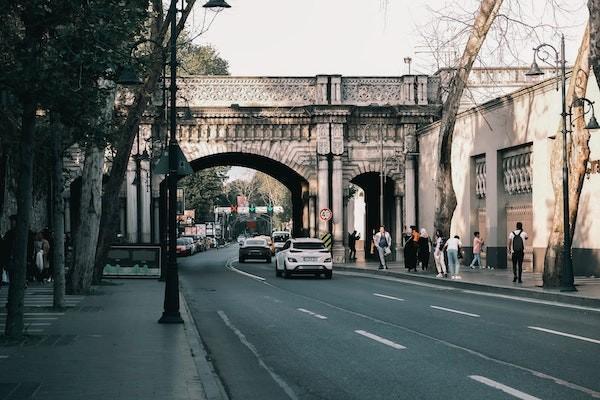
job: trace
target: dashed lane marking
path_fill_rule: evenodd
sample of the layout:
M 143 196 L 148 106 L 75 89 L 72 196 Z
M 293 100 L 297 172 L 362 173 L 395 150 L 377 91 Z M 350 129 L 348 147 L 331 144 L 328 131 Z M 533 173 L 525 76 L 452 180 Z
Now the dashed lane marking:
M 480 316 L 481 315 L 466 312 L 458 310 L 447 308 L 444 307 L 431 305 L 430 307 L 434 309 L 445 311 L 458 314 L 464 315 L 472 317 L 479 318 Z
M 355 330 L 355 334 L 356 333 L 363 336 L 383 344 L 398 350 L 402 350 L 407 348 L 406 347 L 387 339 L 368 332 L 363 330 Z
M 298 311 L 302 312 L 319 319 L 323 320 L 327 319 L 327 317 L 313 312 L 309 310 L 302 308 L 297 308 Z
M 392 296 L 377 293 L 373 293 L 373 295 L 379 297 L 393 300 L 400 301 L 405 301 L 405 299 L 400 298 Z
M 505 385 L 488 378 L 481 376 L 476 375 L 472 375 L 468 377 L 478 382 L 488 386 L 506 393 L 516 398 L 523 400 L 542 400 L 537 397 L 528 394 L 521 391 Z
M 0 355 L 0 359 L 6 359 L 10 357 L 7 355 Z
M 532 326 L 528 326 L 528 328 L 535 330 L 562 336 L 580 340 L 589 342 L 591 343 L 600 344 L 600 340 L 598 340 L 573 334 L 557 331 L 545 328 Z

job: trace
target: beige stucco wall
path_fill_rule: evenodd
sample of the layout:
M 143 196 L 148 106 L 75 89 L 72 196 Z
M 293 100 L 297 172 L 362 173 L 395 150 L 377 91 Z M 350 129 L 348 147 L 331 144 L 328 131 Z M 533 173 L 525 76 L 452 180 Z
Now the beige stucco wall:
M 487 222 L 486 231 L 482 233 L 489 246 L 501 247 L 506 245 L 506 217 L 496 211 L 505 207 L 507 199 L 503 189 L 501 169 L 500 150 L 531 143 L 533 149 L 532 168 L 532 191 L 530 195 L 533 215 L 533 225 L 525 228 L 530 234 L 528 245 L 538 250 L 538 266 L 540 261 L 540 253 L 546 246 L 550 229 L 554 202 L 549 171 L 549 160 L 553 140 L 548 137 L 557 134 L 560 124 L 560 92 L 556 90 L 555 82 L 550 80 L 487 103 L 478 109 L 472 109 L 459 114 L 455 129 L 452 158 L 454 187 L 457 195 L 458 206 L 452 221 L 452 234 L 459 234 L 468 244 L 473 232 L 477 230 L 476 210 L 478 201 L 474 193 L 474 166 L 473 157 L 485 154 L 487 165 L 487 197 L 482 201 L 487 211 Z M 434 166 L 437 160 L 437 135 L 440 126 L 436 123 L 419 130 L 419 225 L 432 230 L 434 225 Z M 600 256 L 600 224 L 592 222 L 600 220 L 600 174 L 593 174 L 584 183 L 573 247 Z M 592 131 L 590 160 L 600 159 L 600 131 Z M 599 103 L 600 95 L 596 82 L 592 74 L 586 97 Z

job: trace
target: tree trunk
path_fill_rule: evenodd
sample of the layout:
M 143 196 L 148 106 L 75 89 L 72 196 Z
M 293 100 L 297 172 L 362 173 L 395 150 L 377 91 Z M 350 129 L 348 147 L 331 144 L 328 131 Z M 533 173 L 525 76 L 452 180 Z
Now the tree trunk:
M 53 125 L 55 127 L 52 142 L 52 184 L 53 186 L 52 191 L 53 197 L 52 202 L 53 214 L 54 240 L 54 247 L 52 251 L 53 277 L 53 302 L 54 308 L 64 308 L 65 284 L 65 243 L 64 196 L 63 161 L 63 129 L 62 125 L 57 123 Z
M 589 59 L 595 75 L 598 86 L 600 87 L 600 0 L 588 0 L 590 41 L 590 52 Z
M 108 180 L 104 188 L 102 203 L 101 233 L 99 237 L 96 254 L 94 273 L 94 283 L 101 280 L 107 254 L 118 230 L 120 218 L 119 213 L 120 204 L 119 199 L 120 190 L 125 176 L 137 129 L 141 117 L 151 96 L 155 92 L 163 67 L 163 57 L 156 56 L 151 66 L 149 74 L 142 87 L 136 94 L 133 104 L 129 108 L 126 120 L 118 136 L 123 140 L 116 146 L 117 152 L 112 163 Z M 172 17 L 169 11 L 165 21 L 160 28 L 156 30 L 156 37 L 150 38 L 157 43 L 164 43 L 168 27 Z M 195 0 L 189 0 L 177 25 L 178 35 L 184 27 L 186 21 L 194 5 Z M 160 54 L 162 48 L 154 52 Z
M 458 108 L 474 62 L 484 42 L 488 32 L 504 0 L 482 0 L 470 35 L 464 51 L 459 61 L 456 72 L 451 81 L 448 96 L 443 106 L 441 123 L 438 138 L 438 157 L 439 163 L 436 175 L 435 220 L 435 228 L 440 229 L 445 237 L 450 237 L 451 222 L 457 202 L 452 179 L 452 167 L 451 162 L 453 137 Z
M 561 118 L 558 132 L 553 144 L 550 166 L 555 201 L 552 226 L 545 255 L 543 282 L 544 288 L 555 288 L 560 286 L 563 261 L 563 241 L 564 235 L 563 214 L 562 172 L 563 162 L 562 149 L 563 143 Z M 580 197 L 590 153 L 589 145 L 590 135 L 589 131 L 585 129 L 585 118 L 582 107 L 573 107 L 572 119 L 574 124 L 570 145 L 567 154 L 569 162 L 569 206 L 570 236 L 573 240 L 576 223 Z M 590 30 L 588 25 L 585 31 L 571 76 L 566 98 L 567 107 L 572 104 L 574 96 L 585 97 L 590 69 L 589 57 L 590 51 Z
M 71 293 L 78 294 L 87 293 L 91 287 L 94 268 L 94 257 L 96 253 L 96 246 L 98 239 L 100 223 L 102 182 L 104 159 L 104 152 L 96 145 L 91 143 L 87 146 L 82 178 L 82 185 L 80 215 L 80 223 L 74 239 L 73 255 L 73 264 L 69 276 L 69 287 Z
M 23 317 L 28 245 L 32 205 L 33 150 L 34 136 L 36 125 L 36 102 L 31 98 L 27 98 L 23 101 L 22 130 L 20 144 L 20 150 L 19 171 L 17 195 L 17 222 L 16 233 L 11 254 L 12 261 L 9 266 L 11 272 L 8 296 L 7 313 L 5 329 L 5 335 L 10 338 L 18 338 L 23 335 L 24 321 Z

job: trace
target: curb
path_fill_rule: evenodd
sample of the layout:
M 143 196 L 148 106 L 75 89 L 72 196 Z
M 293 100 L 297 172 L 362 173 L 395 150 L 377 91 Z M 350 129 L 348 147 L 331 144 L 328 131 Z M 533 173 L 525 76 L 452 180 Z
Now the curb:
M 344 266 L 334 266 L 334 270 L 353 272 L 357 272 L 374 275 L 388 276 L 432 284 L 460 289 L 476 290 L 483 292 L 525 297 L 549 301 L 560 302 L 574 305 L 592 307 L 600 307 L 600 298 L 580 297 L 566 294 L 556 291 L 538 291 L 524 288 L 496 286 L 485 284 L 443 279 L 439 279 L 433 276 L 422 276 L 387 270 L 372 270 L 363 268 Z
M 203 390 L 203 394 L 202 399 L 211 400 L 230 400 L 219 377 L 214 367 L 210 361 L 210 358 L 203 343 L 195 321 L 191 313 L 183 291 L 184 290 L 180 290 L 181 308 L 181 315 L 184 322 L 186 337 L 190 346 L 191 355 L 193 359 L 199 376 L 200 384 Z

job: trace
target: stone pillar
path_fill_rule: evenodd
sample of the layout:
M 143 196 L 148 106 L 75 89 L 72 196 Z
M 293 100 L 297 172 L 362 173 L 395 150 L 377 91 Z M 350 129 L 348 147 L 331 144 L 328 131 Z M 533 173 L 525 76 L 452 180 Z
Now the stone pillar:
M 506 247 L 507 243 L 506 220 L 502 164 L 502 160 L 497 151 L 493 150 L 486 153 L 486 166 L 487 170 L 486 179 L 486 212 L 487 216 L 486 221 L 487 238 L 485 238 L 487 251 L 486 258 L 488 266 L 505 268 L 507 264 L 507 252 Z
M 65 196 L 64 201 L 64 217 L 65 233 L 71 233 L 71 209 L 70 198 L 70 194 L 67 196 Z
M 310 237 L 314 237 L 313 238 L 317 236 L 316 227 L 317 215 L 316 208 L 316 198 L 317 196 L 313 194 L 310 194 L 309 199 L 309 221 Z
M 416 214 L 417 216 L 416 203 L 416 161 L 415 156 L 410 154 L 406 156 L 405 173 L 405 197 L 404 195 L 405 203 L 405 221 L 406 226 L 417 225 Z
M 126 196 L 126 205 L 127 209 L 126 213 L 127 219 L 126 223 L 128 228 L 127 233 L 127 243 L 137 243 L 137 231 L 141 228 L 137 226 L 137 207 L 136 186 L 131 184 L 135 177 L 135 166 L 131 161 L 129 168 L 126 174 L 125 186 Z
M 344 213 L 344 194 L 342 170 L 342 163 L 341 156 L 337 155 L 333 157 L 332 174 L 332 186 L 333 238 L 333 254 L 334 262 L 343 263 L 345 260 L 345 250 L 343 241 L 344 235 L 343 221 L 345 216 Z
M 318 156 L 318 208 L 316 211 L 318 217 L 320 210 L 325 208 L 329 208 L 329 178 L 328 161 L 326 156 Z M 317 217 L 318 221 L 318 238 L 329 232 L 329 225 L 328 221 L 323 221 L 321 218 Z
M 393 240 L 395 244 L 396 254 L 396 262 L 404 262 L 403 253 L 403 245 L 402 240 L 403 228 L 402 203 L 403 199 L 401 195 L 396 188 L 396 192 L 394 196 L 395 208 L 395 227 L 393 235 Z
M 302 186 L 302 197 L 301 195 L 303 207 L 302 214 L 302 231 L 304 236 L 310 236 L 310 225 L 309 218 L 310 220 L 309 205 L 309 190 L 308 183 L 303 183 Z

